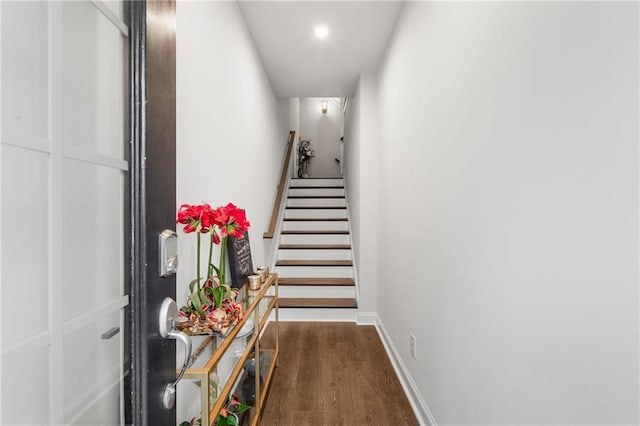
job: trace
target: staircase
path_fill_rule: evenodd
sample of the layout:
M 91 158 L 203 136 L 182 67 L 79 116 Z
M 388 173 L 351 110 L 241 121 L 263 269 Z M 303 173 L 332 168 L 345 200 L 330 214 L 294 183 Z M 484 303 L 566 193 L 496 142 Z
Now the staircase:
M 288 192 L 276 259 L 275 269 L 279 276 L 279 303 L 281 315 L 284 320 L 329 320 L 356 321 L 357 309 L 353 262 L 350 239 L 343 178 L 311 179 L 291 179 Z

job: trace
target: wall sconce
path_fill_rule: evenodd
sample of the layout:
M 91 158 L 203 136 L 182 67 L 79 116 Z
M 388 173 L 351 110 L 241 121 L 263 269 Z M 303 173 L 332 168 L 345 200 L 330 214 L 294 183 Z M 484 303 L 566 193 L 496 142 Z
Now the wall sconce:
M 321 102 L 322 114 L 326 114 L 328 111 L 328 101 L 324 100 L 322 101 Z

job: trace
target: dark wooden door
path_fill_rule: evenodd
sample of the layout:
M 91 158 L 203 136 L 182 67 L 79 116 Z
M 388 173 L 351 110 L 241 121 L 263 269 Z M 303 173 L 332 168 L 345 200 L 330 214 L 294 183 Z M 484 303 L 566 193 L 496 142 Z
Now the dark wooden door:
M 131 381 L 130 385 L 131 405 L 127 421 L 137 425 L 175 425 L 175 408 L 165 409 L 161 396 L 166 385 L 175 379 L 176 359 L 175 340 L 164 340 L 159 333 L 159 309 L 165 297 L 175 298 L 175 276 L 163 279 L 159 272 L 159 234 L 166 229 L 175 230 L 176 184 L 176 101 L 175 0 L 131 1 L 131 55 L 132 93 L 131 209 L 131 310 L 130 315 Z

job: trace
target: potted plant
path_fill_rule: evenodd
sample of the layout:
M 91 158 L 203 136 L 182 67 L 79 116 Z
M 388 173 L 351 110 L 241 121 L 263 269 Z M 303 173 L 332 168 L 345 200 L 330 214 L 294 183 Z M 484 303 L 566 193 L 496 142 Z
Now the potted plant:
M 239 419 L 238 415 L 250 409 L 250 406 L 239 401 L 239 399 L 234 395 L 232 395 L 228 404 L 224 407 L 223 407 L 214 424 L 217 426 L 237 426 L 239 423 Z M 179 426 L 202 426 L 202 419 L 193 417 L 190 421 L 182 421 Z
M 223 330 L 242 317 L 242 306 L 234 301 L 238 290 L 232 290 L 226 280 L 226 243 L 229 236 L 241 238 L 250 225 L 246 218 L 244 211 L 231 203 L 214 209 L 207 203 L 199 205 L 182 204 L 179 209 L 176 222 L 184 225 L 183 232 L 188 233 L 195 233 L 197 241 L 196 264 L 196 277 L 189 285 L 190 294 L 186 304 L 180 309 L 179 313 L 184 330 L 195 334 L 209 333 Z M 202 235 L 208 236 L 209 249 L 208 256 L 208 262 L 205 275 L 201 275 L 201 259 Z M 213 263 L 213 245 L 220 245 L 220 251 L 219 262 L 217 266 Z
M 312 149 L 310 140 L 304 140 L 300 139 L 298 146 L 298 178 L 309 178 L 308 170 L 308 166 L 310 162 L 311 158 L 315 156 L 315 151 Z
M 229 403 L 222 409 L 215 422 L 216 426 L 234 426 L 238 425 L 239 421 L 238 415 L 250 409 L 250 406 L 239 401 L 239 399 L 235 395 L 231 395 Z

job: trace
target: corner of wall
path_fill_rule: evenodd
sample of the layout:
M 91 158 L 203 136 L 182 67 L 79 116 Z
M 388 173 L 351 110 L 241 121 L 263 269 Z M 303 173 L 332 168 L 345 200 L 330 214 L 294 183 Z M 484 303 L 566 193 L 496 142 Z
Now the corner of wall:
M 368 313 L 374 315 L 376 328 L 395 371 L 419 423 L 421 425 L 437 426 L 436 421 L 421 394 L 409 371 L 403 361 L 391 337 L 387 331 L 380 317 L 375 313 Z
M 377 313 L 375 312 L 360 312 L 359 310 L 358 314 L 357 323 L 359 325 L 376 325 L 377 323 Z

